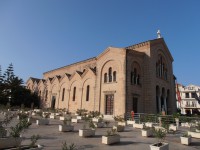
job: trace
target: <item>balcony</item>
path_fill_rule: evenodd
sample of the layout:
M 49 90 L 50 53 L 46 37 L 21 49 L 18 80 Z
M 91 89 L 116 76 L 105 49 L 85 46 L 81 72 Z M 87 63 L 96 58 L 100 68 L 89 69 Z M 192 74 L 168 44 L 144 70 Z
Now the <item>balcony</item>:
M 186 105 L 182 107 L 189 108 L 197 108 L 197 105 L 195 104 L 189 104 L 191 105 L 186 104 Z

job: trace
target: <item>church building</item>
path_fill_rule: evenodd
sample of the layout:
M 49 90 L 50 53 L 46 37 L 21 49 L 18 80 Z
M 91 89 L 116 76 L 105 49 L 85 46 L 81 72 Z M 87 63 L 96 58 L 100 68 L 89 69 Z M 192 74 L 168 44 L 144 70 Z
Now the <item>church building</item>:
M 54 108 L 65 109 L 72 113 L 79 109 L 86 109 L 89 111 L 99 111 L 105 115 L 122 115 L 129 113 L 133 110 L 136 113 L 159 113 L 164 111 L 167 114 L 173 114 L 176 110 L 175 85 L 173 71 L 173 58 L 163 38 L 159 37 L 156 39 L 147 41 L 137 44 L 121 48 L 113 47 L 109 47 L 96 57 L 85 60 L 72 64 L 48 71 L 43 73 L 43 79 L 39 79 L 30 77 L 26 83 L 27 88 L 39 95 L 41 99 L 41 107 L 46 108 Z

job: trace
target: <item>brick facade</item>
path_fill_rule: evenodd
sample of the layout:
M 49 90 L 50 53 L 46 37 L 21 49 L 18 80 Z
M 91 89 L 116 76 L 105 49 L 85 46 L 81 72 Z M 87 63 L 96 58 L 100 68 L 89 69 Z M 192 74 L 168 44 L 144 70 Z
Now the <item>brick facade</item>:
M 27 82 L 27 88 L 33 92 L 37 92 L 41 98 L 42 105 L 41 107 L 65 108 L 71 112 L 75 112 L 77 109 L 84 108 L 90 111 L 97 110 L 104 114 L 113 115 L 122 115 L 133 110 L 138 113 L 157 113 L 163 111 L 170 114 L 176 111 L 176 107 L 174 82 L 173 69 L 172 65 L 173 59 L 165 43 L 163 38 L 159 38 L 123 48 L 108 47 L 105 51 L 98 56 L 93 58 L 56 69 L 43 73 L 43 79 L 38 79 L 30 77 Z

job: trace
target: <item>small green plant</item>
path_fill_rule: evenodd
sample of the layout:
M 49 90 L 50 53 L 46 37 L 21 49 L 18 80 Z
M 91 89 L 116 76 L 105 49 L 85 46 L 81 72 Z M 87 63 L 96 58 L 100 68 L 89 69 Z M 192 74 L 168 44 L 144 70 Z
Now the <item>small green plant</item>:
M 23 113 L 18 113 L 19 119 L 20 120 L 29 118 L 28 117 L 28 115 L 22 112 Z
M 145 131 L 150 130 L 154 130 L 150 127 L 144 126 L 145 127 L 141 130 L 147 130 Z
M 115 116 L 114 119 L 115 121 L 120 122 L 124 122 L 125 121 L 123 117 L 121 116 Z
M 77 112 L 78 116 L 83 116 L 87 114 L 87 110 L 85 109 L 77 109 L 76 114 Z
M 40 137 L 39 135 L 33 135 L 32 134 L 31 139 L 30 147 L 35 147 L 37 142 Z
M 73 143 L 69 145 L 68 146 L 66 141 L 62 143 L 62 150 L 77 150 L 76 145 Z
M 42 113 L 43 112 L 39 111 L 35 113 L 37 114 L 37 115 L 41 117 L 42 117 Z
M 100 116 L 100 112 L 98 111 L 90 111 L 88 115 L 89 115 L 93 118 L 95 118 L 99 116 Z
M 89 128 L 93 129 L 97 128 L 96 127 L 92 120 L 90 120 L 89 123 Z
M 71 125 L 71 116 L 68 117 L 63 120 L 63 124 L 66 125 Z
M 172 115 L 174 119 L 176 118 L 180 118 L 180 113 L 175 113 Z
M 7 127 L 9 123 L 10 125 L 11 120 L 15 117 L 13 114 L 6 112 L 8 113 L 5 113 L 3 120 L 0 121 L 0 137 L 6 137 L 7 133 L 6 127 Z
M 20 134 L 32 124 L 30 123 L 29 123 L 27 119 L 22 119 L 22 121 L 21 119 L 17 125 L 16 123 L 16 126 L 9 128 L 11 129 L 10 134 L 10 136 L 14 137 L 17 138 L 15 137 L 20 137 Z
M 107 132 L 106 136 L 110 136 L 119 135 L 115 132 L 118 130 L 114 129 L 110 129 L 112 130 L 107 130 Z
M 198 122 L 196 126 L 196 129 L 199 130 L 200 130 L 200 122 Z
M 108 127 L 110 123 L 110 121 L 105 121 L 106 128 L 107 127 Z
M 184 132 L 186 133 L 183 133 L 181 137 L 190 137 L 192 136 L 188 135 L 188 132 Z
M 84 121 L 83 125 L 83 129 L 86 129 L 88 125 L 89 128 L 89 123 L 91 119 L 91 116 L 87 116 L 87 114 L 84 114 L 84 116 L 82 116 L 82 118 Z
M 162 129 L 154 129 L 153 132 L 154 136 L 156 137 L 158 141 L 157 146 L 163 145 L 162 144 L 162 143 L 165 139 L 166 135 L 166 131 Z

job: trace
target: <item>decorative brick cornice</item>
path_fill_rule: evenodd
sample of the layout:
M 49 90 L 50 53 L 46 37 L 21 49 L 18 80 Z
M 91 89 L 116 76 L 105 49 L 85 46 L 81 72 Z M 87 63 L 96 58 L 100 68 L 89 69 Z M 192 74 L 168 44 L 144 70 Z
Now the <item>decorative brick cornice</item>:
M 144 46 L 149 45 L 149 41 L 145 41 L 147 42 L 144 42 L 130 46 L 124 48 L 128 49 L 132 49 L 139 48 Z

